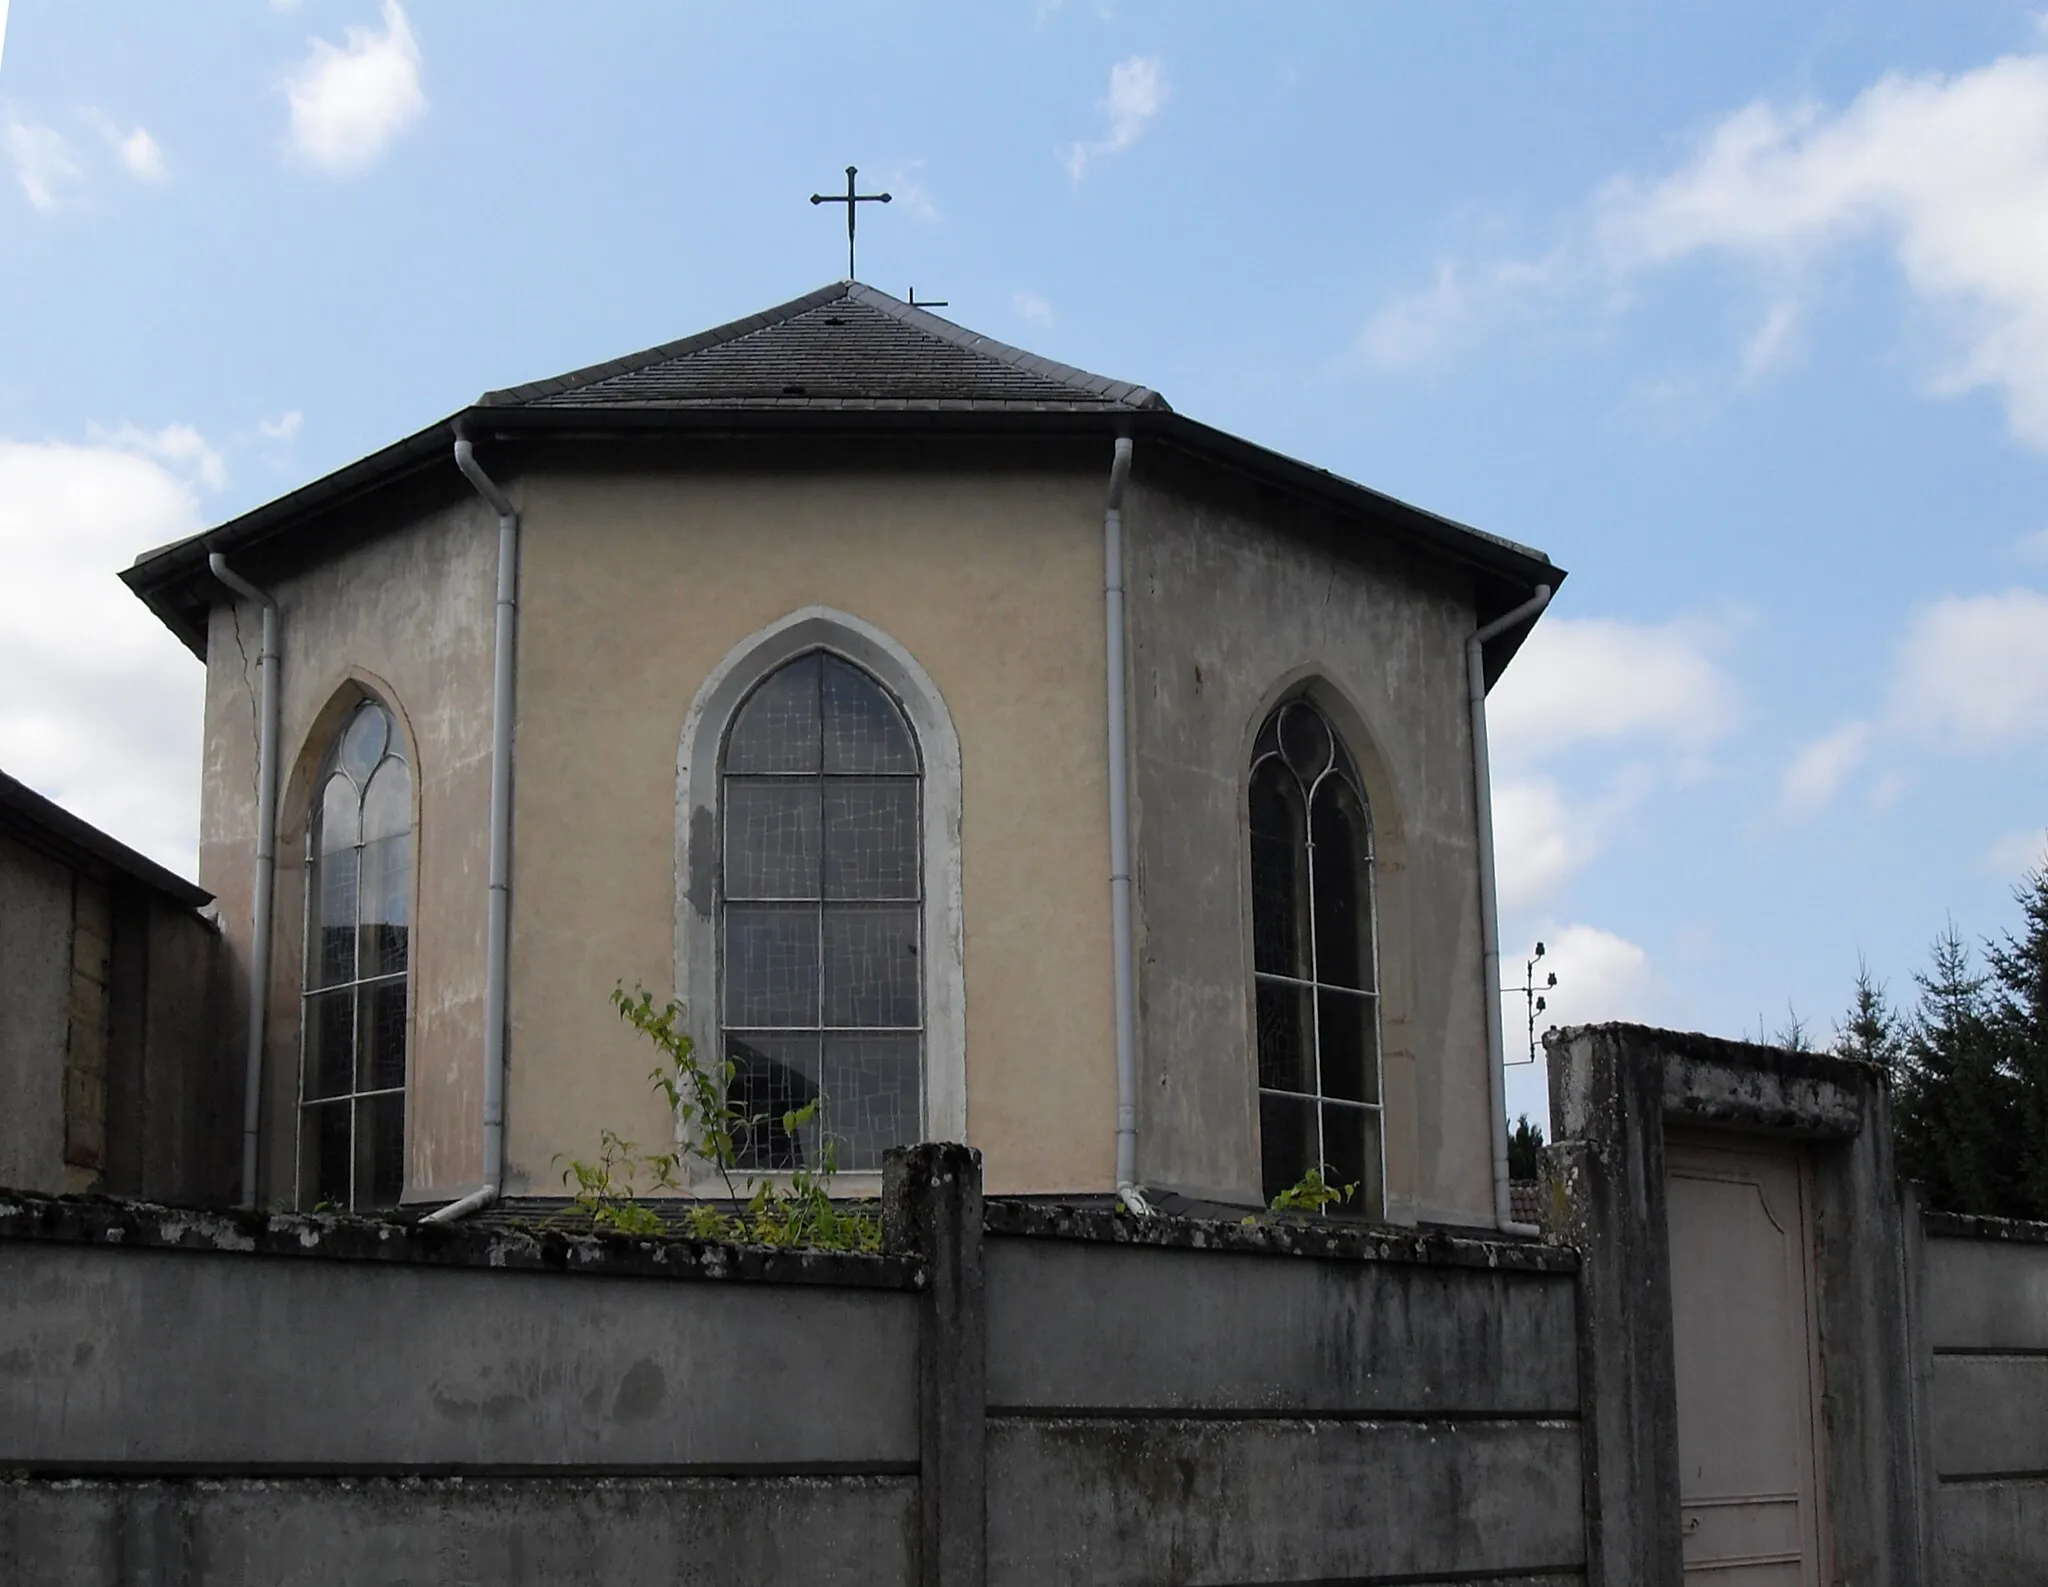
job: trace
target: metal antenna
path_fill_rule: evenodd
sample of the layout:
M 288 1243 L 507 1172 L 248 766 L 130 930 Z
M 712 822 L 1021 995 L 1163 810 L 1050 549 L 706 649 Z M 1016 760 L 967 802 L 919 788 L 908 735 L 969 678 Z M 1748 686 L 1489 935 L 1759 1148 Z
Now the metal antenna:
M 1540 988 L 1536 978 L 1537 962 L 1544 958 L 1546 951 L 1545 944 L 1539 941 L 1535 945 L 1533 955 L 1525 962 L 1525 981 L 1519 986 L 1512 985 L 1501 988 L 1504 993 L 1521 992 L 1524 996 L 1527 1009 L 1528 1057 L 1523 1060 L 1506 1060 L 1509 1066 L 1532 1064 L 1536 1061 L 1536 1016 L 1547 1011 L 1547 1000 L 1543 993 L 1558 986 L 1558 978 L 1555 972 L 1548 973 Z
M 855 241 L 857 204 L 864 202 L 876 202 L 884 204 L 892 202 L 892 194 L 886 193 L 863 195 L 856 192 L 857 167 L 850 165 L 846 169 L 846 192 L 843 196 L 814 193 L 809 200 L 814 205 L 829 203 L 842 203 L 846 205 L 848 245 L 848 280 L 855 279 Z
M 948 300 L 937 300 L 927 299 L 920 301 L 916 296 L 915 288 L 913 285 L 909 290 L 908 301 L 911 307 L 924 308 L 950 306 Z

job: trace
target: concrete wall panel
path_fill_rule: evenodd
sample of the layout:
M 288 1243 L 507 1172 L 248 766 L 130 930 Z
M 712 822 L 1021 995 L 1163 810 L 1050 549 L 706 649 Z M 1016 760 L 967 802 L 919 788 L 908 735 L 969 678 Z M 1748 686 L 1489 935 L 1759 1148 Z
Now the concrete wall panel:
M 1980 1481 L 1941 1485 L 1933 1496 L 1935 1544 L 1932 1554 L 1931 1587 L 2040 1587 L 2048 1572 L 2048 1479 L 2013 1481 Z
M 252 1587 L 259 1583 L 349 1587 L 364 1583 L 433 1583 L 440 1587 L 546 1587 L 565 1582 L 660 1583 L 683 1587 L 900 1587 L 915 1580 L 915 1481 L 907 1478 L 779 1478 L 754 1480 L 618 1477 L 598 1479 L 193 1480 L 174 1482 L 0 1482 L 0 1580 L 60 1587 Z
M 987 1245 L 989 1397 L 992 1405 L 1052 1409 L 1083 1407 L 1301 1412 L 1536 1413 L 1576 1416 L 1579 1404 L 1572 1277 L 1470 1268 L 1162 1250 L 995 1237 Z
M 1255 1582 L 1424 1581 L 1489 1573 L 1568 1574 L 1584 1563 L 1578 1426 L 1567 1421 L 1451 1422 L 990 1419 L 989 1456 L 990 1519 L 989 1580 L 996 1587 L 1052 1587 L 1107 1582 L 1172 1582 L 1187 1587 Z
M 1931 1237 L 1926 1241 L 1925 1336 L 1933 1349 L 2048 1350 L 2048 1245 L 2008 1240 L 1968 1240 Z
M 1936 1476 L 1943 1478 L 1961 1475 L 2048 1475 L 2048 1355 L 1935 1355 L 1930 1392 L 1932 1444 Z
M 605 1466 L 878 1468 L 915 1463 L 917 1315 L 909 1296 L 888 1292 L 740 1283 L 655 1281 L 11 1243 L 0 1245 L 0 1467 L 288 1469 Z

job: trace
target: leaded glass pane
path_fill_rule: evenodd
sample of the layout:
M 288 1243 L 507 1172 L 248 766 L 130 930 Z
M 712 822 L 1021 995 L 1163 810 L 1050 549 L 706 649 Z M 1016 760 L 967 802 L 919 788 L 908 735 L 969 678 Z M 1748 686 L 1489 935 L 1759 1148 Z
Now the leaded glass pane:
M 362 839 L 365 844 L 407 835 L 411 827 L 411 781 L 409 771 L 404 761 L 393 756 L 386 758 L 371 777 L 362 802 Z
M 822 657 L 823 717 L 823 771 L 828 774 L 880 774 L 915 775 L 920 767 L 910 731 L 894 701 L 866 674 L 837 657 Z
M 915 1027 L 919 1024 L 920 980 L 918 953 L 918 911 L 914 906 L 893 908 L 841 907 L 828 908 L 824 915 L 825 1025 L 839 1027 Z
M 744 702 L 728 735 L 725 769 L 734 774 L 817 773 L 821 767 L 820 656 L 815 652 L 787 664 L 768 677 Z
M 1364 813 L 1354 791 L 1339 777 L 1326 777 L 1314 794 L 1311 817 L 1316 952 L 1314 977 L 1319 983 L 1362 989 L 1371 987 L 1371 952 L 1366 899 L 1368 849 Z
M 1371 1204 L 1364 1199 L 1369 1180 L 1376 1177 L 1377 1149 L 1373 1149 L 1374 1171 L 1368 1172 L 1367 1149 L 1371 1136 L 1372 1113 L 1366 1108 L 1326 1102 L 1322 1105 L 1323 1169 L 1327 1181 L 1333 1188 L 1358 1187 L 1350 1201 L 1342 1205 L 1344 1210 L 1367 1211 Z
M 920 1041 L 916 1035 L 830 1034 L 824 1040 L 821 1082 L 823 1122 L 836 1150 L 838 1169 L 850 1171 L 879 1171 L 885 1148 L 916 1138 L 921 1111 Z
M 350 1205 L 351 1137 L 351 1103 L 344 1100 L 308 1106 L 301 1112 L 300 1172 L 299 1204 L 309 1210 L 346 1210 Z
M 357 1089 L 366 1091 L 402 1088 L 406 1079 L 407 989 L 403 978 L 373 983 L 360 989 L 358 1024 L 359 1051 Z
M 735 1137 L 736 1158 L 741 1167 L 766 1171 L 785 1171 L 817 1165 L 818 1123 L 789 1127 L 788 1115 L 802 1111 L 818 1096 L 819 1035 L 751 1031 L 726 1034 L 726 1053 L 734 1069 L 727 1097 L 742 1121 Z
M 337 762 L 359 787 L 366 783 L 384 755 L 389 736 L 388 720 L 382 708 L 371 702 L 365 702 L 356 712 L 344 733 Z
M 309 952 L 309 981 L 314 988 L 347 984 L 355 978 L 356 967 L 358 851 L 351 848 L 317 857 L 312 867 L 312 893 Z
M 361 852 L 358 973 L 364 978 L 404 972 L 408 964 L 408 920 L 411 887 L 409 834 L 402 834 L 365 845 Z
M 404 1112 L 402 1095 L 392 1094 L 361 1099 L 355 1105 L 355 1205 L 359 1207 L 395 1205 L 402 1197 L 404 1166 Z
M 824 784 L 824 896 L 829 899 L 868 900 L 917 898 L 919 891 L 919 784 L 912 778 L 877 779 L 827 778 Z
M 1277 757 L 1262 761 L 1252 775 L 1249 805 L 1255 969 L 1261 972 L 1306 978 L 1309 970 L 1304 929 L 1306 856 L 1304 812 L 1297 783 Z
M 1367 994 L 1326 988 L 1317 989 L 1317 1040 L 1321 1095 L 1357 1102 L 1377 1102 L 1374 1002 Z
M 1311 994 L 1308 989 L 1283 982 L 1261 980 L 1256 983 L 1257 1051 L 1260 1086 L 1311 1095 L 1315 1094 L 1315 1078 Z
M 820 824 L 820 783 L 812 778 L 728 778 L 725 790 L 725 896 L 731 899 L 814 899 L 819 896 Z
M 1331 764 L 1332 752 L 1331 734 L 1319 712 L 1304 702 L 1295 701 L 1281 707 L 1278 731 L 1282 756 L 1304 786 L 1312 786 L 1316 780 Z
M 819 1026 L 819 912 L 816 905 L 731 905 L 726 909 L 724 1011 L 728 1027 Z
M 355 993 L 347 987 L 310 996 L 306 1001 L 302 1082 L 306 1099 L 345 1096 L 354 1089 L 355 1055 Z
M 1262 1091 L 1259 1100 L 1262 1177 L 1268 1199 L 1298 1183 L 1319 1158 L 1316 1123 L 1317 1104 L 1311 1099 Z
M 319 812 L 316 852 L 323 855 L 343 852 L 356 846 L 361 841 L 359 786 L 338 772 L 328 778 L 323 788 Z

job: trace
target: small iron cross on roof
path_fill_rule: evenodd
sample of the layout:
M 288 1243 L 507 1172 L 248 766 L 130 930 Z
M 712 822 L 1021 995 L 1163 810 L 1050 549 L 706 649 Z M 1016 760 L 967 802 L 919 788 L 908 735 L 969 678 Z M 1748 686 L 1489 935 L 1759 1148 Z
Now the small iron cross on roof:
M 857 205 L 862 202 L 875 202 L 886 204 L 892 201 L 892 194 L 886 193 L 863 195 L 856 192 L 857 167 L 850 165 L 846 169 L 847 187 L 844 196 L 813 193 L 810 200 L 813 205 L 828 203 L 842 203 L 846 205 L 848 244 L 848 279 L 855 279 L 854 253 Z

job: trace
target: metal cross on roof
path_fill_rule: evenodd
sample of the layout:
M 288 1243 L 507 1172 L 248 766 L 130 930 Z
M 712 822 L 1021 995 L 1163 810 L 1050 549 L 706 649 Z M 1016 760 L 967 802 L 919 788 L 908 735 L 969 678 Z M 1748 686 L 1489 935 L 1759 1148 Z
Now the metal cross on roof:
M 892 201 L 892 195 L 886 193 L 863 195 L 856 192 L 857 167 L 849 165 L 846 169 L 847 187 L 844 196 L 814 193 L 809 201 L 814 205 L 829 203 L 842 203 L 846 205 L 848 244 L 848 280 L 855 279 L 854 252 L 857 205 L 862 202 L 876 202 L 886 204 Z

